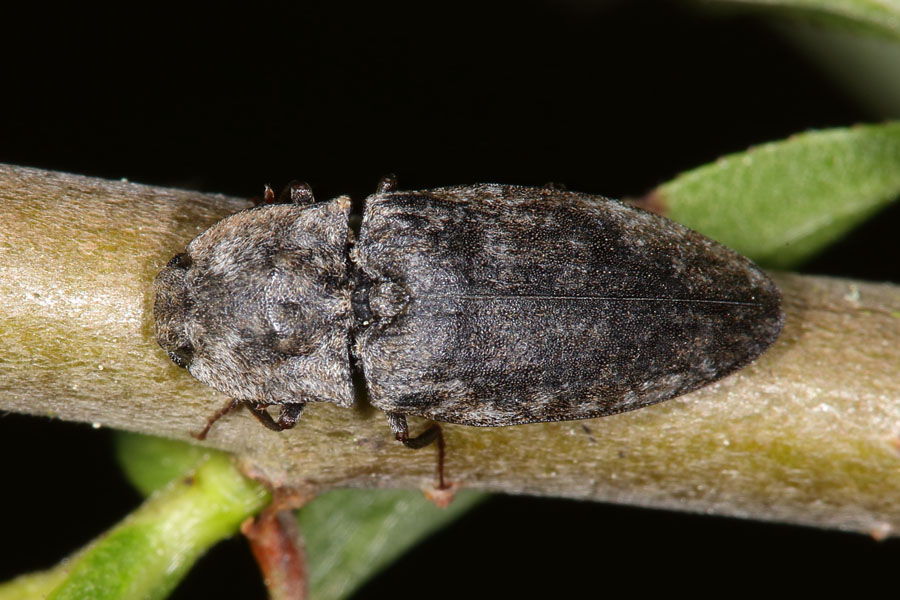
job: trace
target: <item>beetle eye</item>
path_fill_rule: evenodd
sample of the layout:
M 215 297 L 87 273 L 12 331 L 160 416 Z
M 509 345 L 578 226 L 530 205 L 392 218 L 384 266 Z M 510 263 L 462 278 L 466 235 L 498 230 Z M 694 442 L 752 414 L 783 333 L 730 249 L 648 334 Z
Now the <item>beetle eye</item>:
M 168 262 L 166 266 L 176 268 L 186 269 L 190 267 L 192 263 L 192 259 L 188 254 L 183 252 L 176 255 Z
M 184 368 L 188 368 L 192 361 L 194 350 L 193 346 L 189 345 L 179 347 L 176 351 L 169 351 L 168 355 L 173 362 L 180 367 Z

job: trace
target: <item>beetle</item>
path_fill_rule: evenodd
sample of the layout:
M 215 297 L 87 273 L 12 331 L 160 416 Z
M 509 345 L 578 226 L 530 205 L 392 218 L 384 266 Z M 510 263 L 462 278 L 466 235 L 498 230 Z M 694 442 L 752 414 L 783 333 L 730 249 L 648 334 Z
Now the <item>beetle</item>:
M 199 437 L 222 415 L 243 403 L 268 428 L 279 431 L 292 428 L 309 402 L 328 402 L 349 408 L 360 390 L 384 413 L 397 440 L 418 448 L 440 437 L 435 427 L 411 439 L 406 415 L 471 426 L 501 426 L 602 417 L 644 407 L 700 388 L 752 362 L 776 340 L 784 323 L 779 291 L 771 279 L 753 263 L 728 248 L 666 218 L 611 199 L 558 189 L 486 184 L 400 192 L 390 176 L 364 202 L 358 232 L 350 226 L 352 202 L 345 196 L 318 203 L 306 183 L 289 187 L 290 203 L 262 205 L 228 216 L 199 235 L 159 273 L 155 281 L 155 317 L 158 341 L 174 362 L 234 401 L 212 416 Z M 267 413 L 269 406 L 281 407 L 277 419 Z

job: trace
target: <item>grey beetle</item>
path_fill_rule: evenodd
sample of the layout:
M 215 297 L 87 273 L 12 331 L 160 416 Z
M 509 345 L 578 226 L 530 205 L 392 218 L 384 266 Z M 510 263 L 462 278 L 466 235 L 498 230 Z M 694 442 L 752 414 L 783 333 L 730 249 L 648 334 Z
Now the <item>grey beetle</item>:
M 643 407 L 698 389 L 752 362 L 779 336 L 784 320 L 777 287 L 757 266 L 731 250 L 666 218 L 605 198 L 549 188 L 479 185 L 398 192 L 393 178 L 385 178 L 364 204 L 358 233 L 350 227 L 351 201 L 345 196 L 317 204 L 307 184 L 290 187 L 292 203 L 259 206 L 229 216 L 199 235 L 158 274 L 154 310 L 159 344 L 197 379 L 229 395 L 234 401 L 211 418 L 200 436 L 225 412 L 243 403 L 266 426 L 277 431 L 294 427 L 306 403 L 325 401 L 349 408 L 361 386 L 372 404 L 385 412 L 397 440 L 417 448 L 439 437 L 436 428 L 410 439 L 406 415 L 472 426 L 500 426 L 601 417 Z M 265 408 L 278 405 L 281 414 L 274 420 Z

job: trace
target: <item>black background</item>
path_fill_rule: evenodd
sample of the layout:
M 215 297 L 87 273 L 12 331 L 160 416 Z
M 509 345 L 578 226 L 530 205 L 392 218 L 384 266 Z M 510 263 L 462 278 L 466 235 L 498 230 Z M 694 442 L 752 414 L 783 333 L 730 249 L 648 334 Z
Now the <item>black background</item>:
M 310 181 L 321 199 L 346 192 L 359 198 L 371 192 L 379 176 L 394 171 L 405 189 L 485 181 L 527 184 L 562 183 L 571 189 L 614 196 L 639 195 L 684 170 L 746 147 L 808 129 L 882 120 L 865 111 L 761 21 L 747 16 L 713 16 L 670 2 L 558 2 L 548 1 L 436 4 L 258 3 L 235 12 L 199 12 L 156 4 L 95 12 L 43 5 L 37 12 L 7 15 L 0 120 L 0 162 L 250 197 L 295 178 Z M 408 595 L 463 596 L 612 593 L 727 593 L 731 591 L 828 590 L 843 582 L 859 590 L 890 578 L 900 562 L 900 542 L 877 543 L 862 535 L 570 501 L 498 497 L 426 542 L 366 586 L 358 598 Z M 111 456 L 109 431 L 6 414 L 0 420 L 4 482 L 0 499 L 4 519 L 0 579 L 48 566 L 118 520 L 140 501 L 119 473 Z M 900 281 L 897 230 L 900 212 L 894 207 L 802 270 L 868 279 Z M 265 596 L 246 544 L 236 538 L 213 549 L 176 593 L 176 598 Z

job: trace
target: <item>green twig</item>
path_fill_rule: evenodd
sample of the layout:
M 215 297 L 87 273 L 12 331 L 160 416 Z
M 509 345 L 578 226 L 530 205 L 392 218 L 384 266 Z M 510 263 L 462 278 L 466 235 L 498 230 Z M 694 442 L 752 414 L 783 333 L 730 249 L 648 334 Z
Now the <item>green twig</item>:
M 241 523 L 262 509 L 269 501 L 269 494 L 262 486 L 247 479 L 236 469 L 228 456 L 218 452 L 208 452 L 201 458 L 193 473 L 173 481 L 150 497 L 141 507 L 74 557 L 47 572 L 24 576 L 0 587 L 0 599 L 45 597 L 51 600 L 79 599 L 165 598 L 196 560 L 213 544 L 237 532 Z

